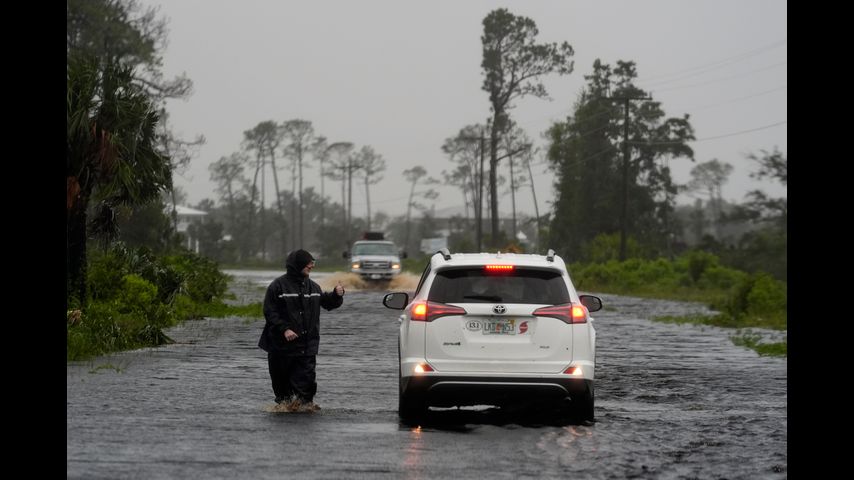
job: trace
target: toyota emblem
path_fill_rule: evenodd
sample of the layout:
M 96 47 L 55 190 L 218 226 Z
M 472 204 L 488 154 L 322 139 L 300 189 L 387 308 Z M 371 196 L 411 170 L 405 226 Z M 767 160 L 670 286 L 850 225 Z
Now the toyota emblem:
M 495 305 L 492 310 L 496 314 L 504 314 L 506 311 L 506 307 L 503 305 Z

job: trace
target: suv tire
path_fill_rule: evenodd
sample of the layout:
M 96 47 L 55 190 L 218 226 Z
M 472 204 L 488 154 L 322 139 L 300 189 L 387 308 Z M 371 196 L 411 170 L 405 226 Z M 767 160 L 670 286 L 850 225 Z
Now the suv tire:
M 404 422 L 418 421 L 426 414 L 426 406 L 424 400 L 417 396 L 400 392 L 399 397 L 399 416 Z
M 423 398 L 419 395 L 415 395 L 411 393 L 405 393 L 403 390 L 403 384 L 402 373 L 399 365 L 399 400 L 398 411 L 400 419 L 406 422 L 410 422 L 417 421 L 424 416 L 427 410 L 426 404 Z M 400 357 L 400 347 L 398 344 L 399 355 Z M 398 363 L 400 366 L 400 359 Z
M 576 416 L 583 421 L 594 421 L 594 387 L 591 385 L 587 391 L 575 403 L 574 408 Z

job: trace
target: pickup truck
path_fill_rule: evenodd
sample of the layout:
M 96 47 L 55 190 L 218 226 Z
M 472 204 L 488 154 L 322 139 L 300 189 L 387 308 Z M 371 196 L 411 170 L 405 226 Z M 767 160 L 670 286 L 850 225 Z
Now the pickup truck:
M 390 280 L 401 272 L 401 258 L 406 258 L 405 252 L 398 252 L 397 248 L 393 242 L 384 240 L 360 240 L 355 242 L 349 252 L 344 252 L 344 257 L 350 259 L 350 271 L 360 275 L 362 279 L 370 281 L 377 281 Z

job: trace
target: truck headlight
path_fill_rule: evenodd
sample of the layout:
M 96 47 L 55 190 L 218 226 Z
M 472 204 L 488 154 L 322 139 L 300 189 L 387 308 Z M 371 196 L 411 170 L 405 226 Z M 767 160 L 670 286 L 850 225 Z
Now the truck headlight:
M 394 269 L 400 269 L 400 265 L 398 264 L 392 264 L 391 268 Z
M 360 263 L 353 263 L 351 267 L 355 270 L 360 269 Z

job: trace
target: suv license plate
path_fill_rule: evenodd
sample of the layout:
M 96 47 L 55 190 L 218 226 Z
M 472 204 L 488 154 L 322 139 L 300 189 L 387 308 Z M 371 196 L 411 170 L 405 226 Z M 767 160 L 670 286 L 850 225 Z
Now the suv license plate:
M 381 277 L 381 275 L 379 274 L 371 274 L 370 277 L 372 279 L 380 279 Z
M 483 334 L 498 334 L 515 335 L 516 331 L 515 318 L 510 320 L 504 320 L 488 321 L 484 322 Z

